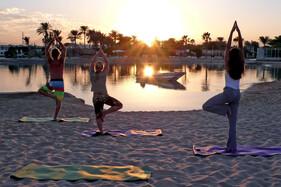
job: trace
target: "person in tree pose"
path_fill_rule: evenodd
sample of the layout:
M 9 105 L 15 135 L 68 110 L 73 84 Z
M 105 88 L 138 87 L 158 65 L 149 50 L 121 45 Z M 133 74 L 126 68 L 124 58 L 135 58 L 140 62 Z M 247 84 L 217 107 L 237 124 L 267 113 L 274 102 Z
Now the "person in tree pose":
M 116 99 L 108 95 L 108 94 L 106 86 L 106 77 L 108 73 L 109 69 L 109 62 L 105 54 L 101 48 L 100 48 L 92 60 L 90 68 L 90 75 L 92 86 L 91 90 L 93 93 L 93 103 L 95 111 L 96 117 L 96 121 L 99 131 L 100 134 L 103 134 L 103 123 L 106 116 L 111 113 L 115 112 L 119 110 L 123 107 L 122 103 Z M 104 110 L 104 104 L 108 105 L 111 107 L 105 110 Z
M 61 108 L 61 104 L 64 97 L 64 85 L 63 76 L 64 64 L 66 53 L 66 48 L 56 36 L 49 43 L 45 49 L 45 54 L 47 58 L 49 68 L 50 72 L 50 81 L 44 86 L 40 88 L 38 92 L 43 95 L 51 98 L 55 100 L 56 102 L 56 106 L 54 115 L 53 120 L 57 120 L 57 117 L 59 112 Z M 54 46 L 56 41 L 58 43 L 58 47 Z
M 235 21 L 229 37 L 225 52 L 225 56 L 224 60 L 225 66 L 225 87 L 223 92 L 209 99 L 203 106 L 203 110 L 217 114 L 222 115 L 227 117 L 229 121 L 229 135 L 227 143 L 226 152 L 234 153 L 237 151 L 236 134 L 236 127 L 238 110 L 240 98 L 240 80 L 244 72 L 244 64 L 243 41 L 242 36 L 240 30 L 236 21 Z M 232 37 L 235 30 L 238 32 L 238 47 L 231 48 Z

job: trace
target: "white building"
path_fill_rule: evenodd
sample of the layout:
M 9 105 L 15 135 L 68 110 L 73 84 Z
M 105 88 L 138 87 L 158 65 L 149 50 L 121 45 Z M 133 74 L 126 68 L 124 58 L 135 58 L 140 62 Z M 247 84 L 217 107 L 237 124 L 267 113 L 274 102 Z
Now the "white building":
M 223 57 L 224 55 L 224 50 L 209 50 L 203 49 L 202 51 L 202 55 L 205 56 L 219 57 Z
M 281 48 L 258 48 L 257 51 L 257 55 L 256 59 L 259 60 L 277 61 L 281 61 Z
M 0 57 L 5 57 L 5 52 L 8 51 L 9 45 L 0 45 Z

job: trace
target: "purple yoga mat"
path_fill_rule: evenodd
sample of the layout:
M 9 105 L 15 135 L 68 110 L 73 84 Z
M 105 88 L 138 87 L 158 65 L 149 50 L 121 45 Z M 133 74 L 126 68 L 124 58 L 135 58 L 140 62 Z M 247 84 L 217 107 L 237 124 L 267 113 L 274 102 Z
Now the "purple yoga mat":
M 220 154 L 230 156 L 242 156 L 246 155 L 257 156 L 266 156 L 281 155 L 281 147 L 264 147 L 246 146 L 238 146 L 237 148 L 237 152 L 235 153 L 228 153 L 224 150 L 227 148 L 214 145 L 213 147 L 213 145 L 202 147 L 196 147 L 194 144 L 193 146 L 193 154 L 199 156 L 208 156 L 216 154 Z
M 143 130 L 139 130 L 133 129 L 131 130 L 115 130 L 105 131 L 103 135 L 99 134 L 96 130 L 87 130 L 82 132 L 81 135 L 89 137 L 98 136 L 110 135 L 111 136 L 121 136 L 125 137 L 132 136 L 162 136 L 162 131 L 161 129 Z

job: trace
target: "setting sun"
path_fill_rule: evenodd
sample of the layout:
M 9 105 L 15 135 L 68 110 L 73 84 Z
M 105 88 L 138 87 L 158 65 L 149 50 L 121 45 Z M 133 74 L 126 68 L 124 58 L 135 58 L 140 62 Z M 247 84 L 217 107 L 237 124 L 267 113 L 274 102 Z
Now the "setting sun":
M 181 16 L 174 4 L 170 1 L 165 0 L 157 1 L 153 1 L 146 0 L 142 1 L 128 1 L 123 7 L 118 20 L 116 26 L 118 30 L 129 35 L 135 35 L 141 40 L 145 42 L 146 44 L 151 46 L 155 39 L 166 39 L 170 37 L 179 36 L 183 35 L 183 31 L 182 26 L 183 25 Z

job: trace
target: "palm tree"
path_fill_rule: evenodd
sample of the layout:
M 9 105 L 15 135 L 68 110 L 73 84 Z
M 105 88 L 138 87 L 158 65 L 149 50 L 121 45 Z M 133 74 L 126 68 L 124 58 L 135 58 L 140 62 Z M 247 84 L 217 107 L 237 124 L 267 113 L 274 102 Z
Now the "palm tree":
M 182 35 L 182 41 L 184 46 L 186 46 L 188 44 L 189 40 L 188 35 L 184 35 L 183 37 Z
M 106 35 L 103 33 L 99 31 L 95 31 L 93 28 L 93 30 L 89 30 L 87 33 L 88 41 L 88 43 L 92 43 L 94 45 L 92 46 L 98 47 L 99 44 L 103 45 L 106 41 Z
M 53 30 L 53 35 L 57 37 L 61 42 L 62 40 L 62 36 L 60 36 L 62 32 L 61 30 Z
M 136 45 L 138 41 L 136 36 L 134 35 L 132 35 L 131 38 L 131 42 L 132 46 Z
M 237 44 L 239 40 L 239 36 L 238 36 L 234 38 L 233 41 Z M 244 41 L 243 37 L 242 40 L 243 41 Z
M 191 40 L 188 38 L 188 35 L 183 35 L 180 41 L 178 41 L 178 44 L 181 49 L 186 49 L 186 46 L 189 44 L 187 43 Z
M 106 40 L 106 35 L 100 31 L 98 31 L 96 32 L 98 44 L 103 46 Z
M 259 39 L 260 42 L 263 43 L 263 44 L 265 48 L 267 43 L 268 44 L 270 40 L 268 36 L 260 36 Z
M 193 39 L 191 39 L 190 42 L 193 46 L 195 44 L 195 40 Z
M 71 30 L 68 36 L 68 40 L 69 38 L 72 43 L 73 41 L 76 46 L 76 44 L 77 39 L 79 39 L 81 38 L 81 33 L 77 30 Z
M 87 27 L 89 26 L 80 26 L 80 30 L 83 35 L 84 39 L 84 49 L 86 47 L 85 44 L 86 34 L 89 28 Z
M 223 50 L 226 46 L 226 42 L 224 41 L 224 37 L 217 37 L 217 42 L 216 40 L 213 44 L 215 48 L 216 49 Z
M 131 44 L 132 38 L 128 36 L 123 36 L 123 34 L 121 38 L 120 36 L 119 42 L 119 46 L 117 46 L 124 50 L 128 50 L 131 46 L 132 42 Z
M 88 33 L 87 31 L 86 35 L 88 39 L 87 43 L 88 41 L 88 43 L 92 43 L 92 46 L 94 46 L 96 41 L 96 32 L 93 28 L 92 30 L 88 30 Z
M 109 37 L 111 37 L 114 42 L 114 44 L 117 44 L 118 39 L 119 35 L 119 33 L 117 31 L 113 30 L 109 33 Z
M 211 42 L 211 36 L 210 38 L 211 33 L 207 32 L 206 32 L 204 33 L 203 33 L 202 38 L 207 44 L 210 40 Z
M 119 33 L 117 34 L 118 46 L 121 42 L 122 39 L 123 41 L 123 36 L 124 38 L 123 34 Z M 126 37 L 126 36 L 125 35 L 125 37 Z
M 40 26 L 37 30 L 38 35 L 41 35 L 42 33 L 43 37 L 42 42 L 43 42 L 45 46 L 46 46 L 50 39 L 49 32 L 50 28 L 51 30 L 51 25 L 47 22 L 43 22 L 45 23 L 40 23 Z
M 269 42 L 269 43 L 272 47 L 279 48 L 281 47 L 281 35 L 277 36 L 275 36 L 273 40 L 272 38 Z
M 23 36 L 23 39 L 26 45 L 29 46 L 30 41 L 30 37 L 25 36 L 24 38 Z
M 224 37 L 217 37 L 217 39 L 219 42 L 223 42 L 224 41 Z

